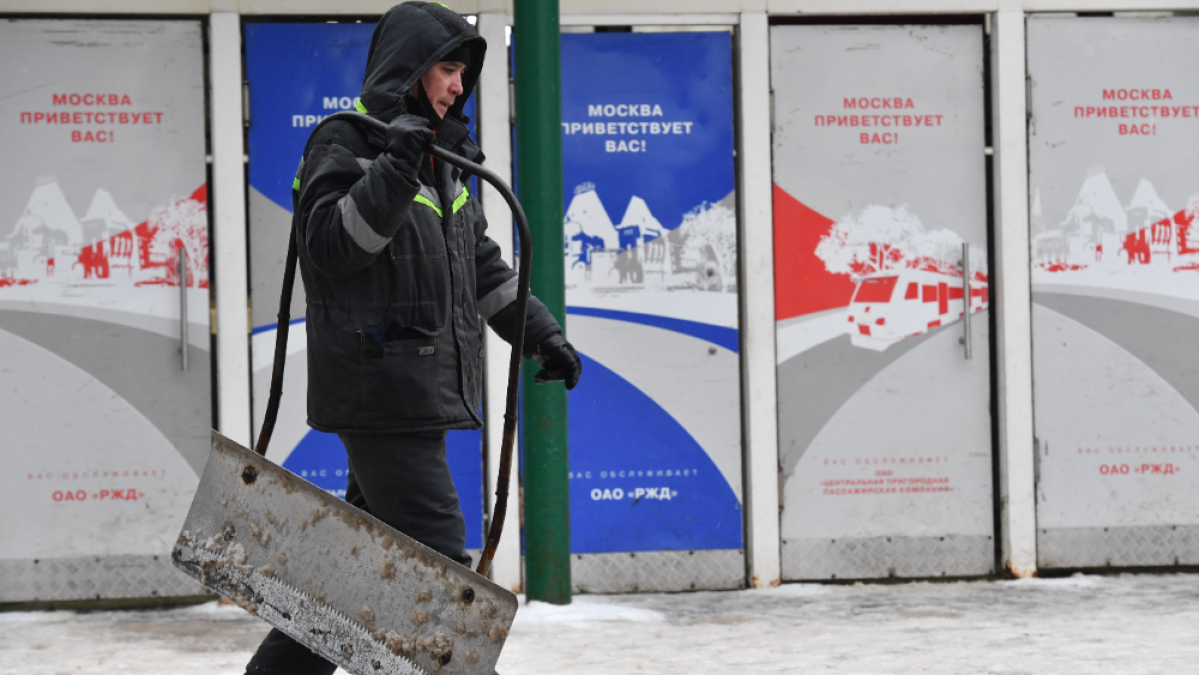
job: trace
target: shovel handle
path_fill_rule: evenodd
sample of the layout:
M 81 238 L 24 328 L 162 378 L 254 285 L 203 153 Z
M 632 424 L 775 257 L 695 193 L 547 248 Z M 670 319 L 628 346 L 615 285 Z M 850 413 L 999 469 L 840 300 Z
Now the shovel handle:
M 265 456 L 275 426 L 282 393 L 287 341 L 290 325 L 290 308 L 298 257 L 295 226 L 294 222 L 289 238 L 289 243 L 284 272 L 279 311 L 277 315 L 278 322 L 271 383 L 263 423 L 254 450 L 258 455 Z
M 477 574 L 487 575 L 501 536 L 506 515 L 513 452 L 517 426 L 517 400 L 529 294 L 532 251 L 531 236 L 527 219 L 520 203 L 508 185 L 494 172 L 431 143 L 425 148 L 427 153 L 478 177 L 491 184 L 502 196 L 512 211 L 517 227 L 519 242 L 518 281 L 515 324 L 510 361 L 496 497 L 486 543 L 476 569 Z M 298 255 L 294 224 L 289 244 L 278 316 L 278 326 L 271 386 L 265 418 L 255 451 L 264 456 L 275 425 L 282 392 L 283 373 L 286 357 L 286 347 L 290 318 L 289 314 Z M 358 112 L 344 111 L 327 116 L 317 127 L 336 119 L 364 125 L 385 134 L 388 124 Z

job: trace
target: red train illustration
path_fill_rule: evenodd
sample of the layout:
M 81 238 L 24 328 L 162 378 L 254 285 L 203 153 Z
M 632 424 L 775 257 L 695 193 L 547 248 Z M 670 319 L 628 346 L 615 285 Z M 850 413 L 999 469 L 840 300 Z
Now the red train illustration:
M 962 273 L 959 268 L 908 267 L 872 273 L 856 279 L 856 287 L 849 307 L 850 341 L 856 346 L 881 351 L 905 338 L 918 336 L 933 328 L 960 320 L 964 313 Z M 976 271 L 970 279 L 970 311 L 974 313 L 986 308 L 989 302 L 988 276 Z

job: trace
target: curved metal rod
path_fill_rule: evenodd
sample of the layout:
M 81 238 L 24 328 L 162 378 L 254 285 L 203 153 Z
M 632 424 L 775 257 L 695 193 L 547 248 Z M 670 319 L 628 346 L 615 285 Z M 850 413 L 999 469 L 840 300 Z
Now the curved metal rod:
M 508 204 L 516 221 L 520 247 L 515 325 L 507 386 L 503 433 L 495 502 L 485 546 L 476 569 L 477 574 L 484 575 L 488 572 L 501 536 L 506 515 L 512 460 L 517 424 L 517 399 L 530 285 L 532 248 L 529 225 L 521 204 L 507 184 L 491 170 L 430 143 L 426 148 L 428 154 L 480 177 L 494 187 Z M 289 314 L 298 255 L 294 224 L 286 261 L 280 304 L 272 380 L 265 418 L 255 451 L 264 456 L 274 428 L 282 392 L 283 375 L 290 318 Z M 360 124 L 385 134 L 388 124 L 358 112 L 344 111 L 329 115 L 319 123 L 313 134 L 326 123 L 337 120 Z
M 258 455 L 265 456 L 275 426 L 282 393 L 283 380 L 286 357 L 286 348 L 290 325 L 290 308 L 298 257 L 295 226 L 293 222 L 285 265 L 279 310 L 277 314 L 277 332 L 271 382 L 264 420 L 254 450 Z

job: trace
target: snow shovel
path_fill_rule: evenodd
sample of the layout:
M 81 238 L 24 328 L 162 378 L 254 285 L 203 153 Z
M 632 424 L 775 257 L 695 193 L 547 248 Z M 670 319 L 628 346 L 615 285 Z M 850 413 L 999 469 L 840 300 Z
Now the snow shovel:
M 270 393 L 263 426 L 254 452 L 213 431 L 211 455 L 171 558 L 174 566 L 354 675 L 492 675 L 517 609 L 516 596 L 485 578 L 504 525 L 516 421 L 516 401 L 521 359 L 519 347 L 512 348 L 496 498 L 486 544 L 475 572 L 464 567 L 264 458 L 280 403 L 297 254 L 296 236 L 293 230 L 287 254 Z M 514 345 L 523 345 L 531 266 L 530 234 L 523 209 L 507 185 L 490 170 L 431 144 L 426 152 L 490 182 L 510 205 L 518 227 L 520 249 Z M 385 123 L 355 112 L 339 112 L 321 122 L 344 119 L 385 131 Z

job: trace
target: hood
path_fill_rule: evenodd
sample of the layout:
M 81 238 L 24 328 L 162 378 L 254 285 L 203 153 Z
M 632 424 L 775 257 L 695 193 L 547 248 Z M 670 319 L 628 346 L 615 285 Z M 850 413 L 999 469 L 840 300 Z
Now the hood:
M 471 49 L 471 63 L 462 76 L 463 93 L 447 113 L 447 117 L 461 119 L 463 106 L 472 93 L 481 71 L 487 43 L 463 17 L 438 2 L 409 1 L 391 8 L 379 20 L 372 35 L 364 81 L 360 96 L 362 108 L 374 116 L 388 120 L 401 113 L 403 99 L 427 70 L 460 45 L 465 44 Z

